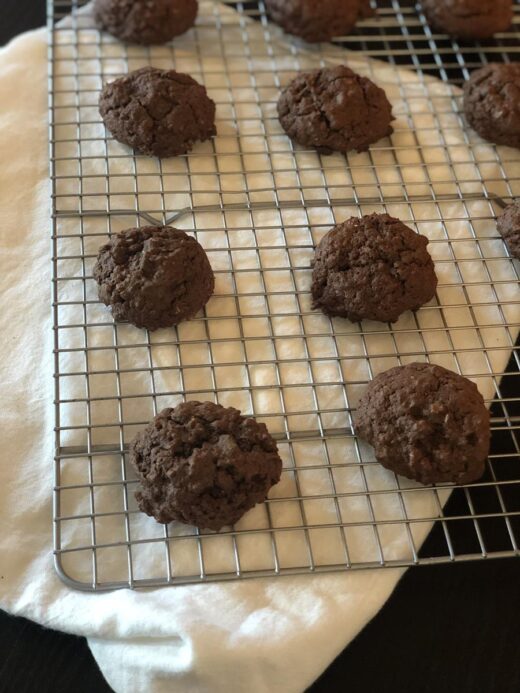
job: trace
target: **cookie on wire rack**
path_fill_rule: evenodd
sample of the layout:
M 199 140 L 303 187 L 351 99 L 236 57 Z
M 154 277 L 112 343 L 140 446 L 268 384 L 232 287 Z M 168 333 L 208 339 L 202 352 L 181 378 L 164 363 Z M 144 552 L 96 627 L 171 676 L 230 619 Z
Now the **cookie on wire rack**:
M 350 34 L 358 20 L 371 15 L 372 11 L 368 0 L 264 0 L 266 8 L 272 20 L 283 28 L 285 32 L 299 37 L 310 43 L 315 43 Z
M 464 87 L 464 111 L 467 121 L 480 136 L 493 143 L 520 148 L 520 63 L 491 63 L 471 73 Z
M 100 94 L 99 109 L 105 125 L 115 139 L 134 148 L 138 153 L 165 158 L 188 153 L 196 142 L 208 140 L 216 134 L 215 119 L 216 105 L 208 96 L 205 88 L 188 75 L 171 70 L 164 70 L 151 67 L 143 67 L 106 85 Z
M 311 293 L 314 307 L 322 310 L 326 315 L 344 317 L 352 321 L 367 319 L 394 323 L 404 311 L 418 309 L 434 297 L 437 285 L 437 280 L 433 261 L 427 250 L 428 239 L 416 233 L 400 221 L 386 214 L 373 214 L 359 218 L 352 218 L 332 228 L 322 239 L 317 247 L 313 264 Z
M 370 382 L 358 406 L 355 429 L 359 436 L 373 446 L 376 459 L 386 468 L 398 474 L 425 484 L 449 482 L 462 484 L 476 481 L 483 475 L 490 444 L 490 414 L 476 385 L 465 377 L 439 366 L 425 363 L 412 363 L 405 366 L 394 367 L 380 374 Z
M 506 207 L 497 219 L 497 227 L 499 232 L 503 238 L 512 256 L 520 260 L 520 200 L 517 200 Z
M 99 251 L 93 274 L 98 286 L 100 300 L 110 308 L 115 321 L 127 320 L 137 327 L 152 330 L 174 326 L 195 316 L 205 305 L 213 293 L 215 284 L 213 272 L 205 251 L 196 239 L 182 231 L 171 227 L 142 227 L 127 229 L 113 236 Z
M 130 458 L 140 482 L 136 497 L 140 510 L 164 524 L 177 521 L 204 529 L 220 530 L 224 526 L 235 524 L 253 506 L 266 500 L 269 490 L 280 480 L 282 464 L 276 445 L 265 425 L 231 407 L 226 408 L 211 402 L 190 401 L 162 411 L 130 444 Z
M 106 31 L 122 41 L 145 45 L 162 44 L 170 41 L 175 37 L 185 33 L 194 25 L 198 11 L 198 0 L 94 0 L 93 11 L 95 23 L 101 30 Z
M 507 31 L 510 27 L 513 19 L 513 5 L 512 0 L 422 0 L 422 7 L 425 15 L 430 25 L 433 29 L 447 34 L 455 38 L 473 40 L 491 38 L 495 33 Z
M 292 140 L 305 147 L 311 147 L 323 154 L 329 154 L 333 152 L 364 151 L 372 144 L 392 133 L 392 107 L 384 91 L 369 79 L 359 75 L 346 66 L 340 65 L 334 67 L 299 73 L 283 91 L 279 98 L 277 109 L 281 125 Z

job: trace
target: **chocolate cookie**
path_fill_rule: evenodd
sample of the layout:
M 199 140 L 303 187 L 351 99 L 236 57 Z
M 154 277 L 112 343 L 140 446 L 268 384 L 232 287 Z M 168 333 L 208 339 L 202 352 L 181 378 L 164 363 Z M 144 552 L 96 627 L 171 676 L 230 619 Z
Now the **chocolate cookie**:
M 392 133 L 392 108 L 384 91 L 367 78 L 361 76 L 344 66 L 337 66 L 299 74 L 283 91 L 278 102 L 278 113 L 281 125 L 290 138 L 303 146 L 315 148 L 322 154 L 328 154 L 334 151 L 346 152 L 351 150 L 362 151 L 368 149 L 369 145 Z
M 99 110 L 105 124 L 116 140 L 133 147 L 136 151 L 150 156 L 169 157 L 189 152 L 195 142 L 207 140 L 216 134 L 215 121 L 215 104 L 208 96 L 205 88 L 188 75 L 168 70 L 146 67 L 135 71 L 105 86 L 100 95 Z
M 327 315 L 345 317 L 353 321 L 366 319 L 393 322 L 406 310 L 416 310 L 434 297 L 437 283 L 433 262 L 427 250 L 428 239 L 414 232 L 400 221 L 385 214 L 374 214 L 360 218 L 352 218 L 332 228 L 323 238 L 316 249 L 313 267 L 311 290 L 314 308 L 319 308 Z
M 513 8 L 511 0 L 422 0 L 422 7 L 425 15 L 433 29 L 461 39 L 483 39 L 492 37 L 495 33 L 506 31 L 511 26 L 513 18 Z
M 368 0 L 264 0 L 266 8 L 272 20 L 281 26 L 286 33 L 296 35 L 311 43 L 329 40 L 334 37 L 347 35 L 352 31 L 358 19 L 368 16 L 372 13 Z
M 235 408 L 225 408 L 210 402 L 201 403 L 192 401 L 163 410 L 130 445 L 130 458 L 142 486 L 135 496 L 140 509 L 163 524 L 175 521 L 215 530 L 235 523 L 254 505 L 265 501 L 271 487 L 280 480 L 282 465 L 275 443 L 264 424 L 243 416 Z
M 464 111 L 468 122 L 477 132 L 483 138 L 495 143 L 520 148 L 520 63 L 501 64 L 497 63 L 492 63 L 473 72 L 464 86 Z
M 507 245 L 512 256 L 520 260 L 520 201 L 517 200 L 505 208 L 498 218 L 497 223 L 497 227 L 499 232 L 502 236 Z
M 93 7 L 94 18 L 97 26 L 123 41 L 133 43 L 148 45 L 165 43 L 177 36 L 184 33 L 194 25 L 198 10 L 198 0 L 95 0 Z
M 369 385 L 359 404 L 355 426 L 358 435 L 374 446 L 376 459 L 385 467 L 396 473 L 425 484 L 447 482 L 468 483 L 479 479 L 483 474 L 490 443 L 490 415 L 475 384 L 463 377 L 442 367 L 423 363 L 413 363 L 405 366 L 393 368 L 377 376 Z
M 175 325 L 194 316 L 208 301 L 214 291 L 214 275 L 205 251 L 197 241 L 183 231 L 169 227 L 144 227 L 128 229 L 112 237 L 109 242 L 100 248 L 93 274 L 98 286 L 100 300 L 111 308 L 114 319 L 128 321 L 138 327 L 153 330 Z

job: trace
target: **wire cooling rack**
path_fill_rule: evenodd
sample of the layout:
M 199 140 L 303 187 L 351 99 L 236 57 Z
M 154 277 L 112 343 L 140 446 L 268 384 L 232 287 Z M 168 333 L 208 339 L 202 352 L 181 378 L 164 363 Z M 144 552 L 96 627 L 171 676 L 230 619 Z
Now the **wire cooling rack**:
M 517 268 L 496 232 L 495 213 L 520 192 L 518 152 L 485 144 L 464 127 L 459 88 L 472 69 L 491 60 L 518 60 L 518 11 L 513 30 L 483 44 L 457 43 L 431 31 L 418 5 L 402 0 L 378 0 L 376 16 L 361 23 L 353 34 L 322 46 L 307 46 L 268 23 L 262 2 L 202 2 L 197 27 L 170 45 L 145 49 L 126 45 L 96 31 L 87 4 L 79 0 L 48 1 L 50 149 L 52 189 L 53 302 L 55 341 L 56 446 L 54 504 L 56 570 L 68 584 L 85 591 L 375 567 L 403 566 L 517 555 L 520 535 L 519 360 L 515 347 L 520 321 Z M 163 527 L 138 512 L 133 497 L 136 481 L 125 457 L 129 441 L 160 409 L 186 399 L 209 399 L 236 407 L 266 423 L 278 442 L 284 465 L 282 480 L 265 504 L 254 509 L 234 527 L 217 534 L 175 524 Z M 351 422 L 360 395 L 373 375 L 393 365 L 427 359 L 473 378 L 492 410 L 492 448 L 484 478 L 474 485 L 455 488 L 418 486 L 379 468 L 370 449 L 357 439 Z M 436 301 L 390 326 L 328 319 L 309 308 L 309 265 L 316 242 L 337 221 L 369 211 L 388 211 L 428 236 L 440 281 Z M 151 333 L 113 322 L 109 312 L 99 304 L 91 273 L 97 250 L 110 234 L 130 225 L 171 222 L 194 233 L 207 251 L 217 276 L 216 293 L 201 316 L 174 329 Z M 394 135 L 359 155 L 322 157 L 292 145 L 277 124 L 275 105 L 279 90 L 298 70 L 345 60 L 342 48 L 351 49 L 346 61 L 385 87 L 397 114 Z M 197 146 L 190 156 L 160 161 L 134 155 L 104 131 L 97 109 L 98 91 L 107 80 L 146 64 L 187 71 L 206 85 L 217 106 L 218 138 Z

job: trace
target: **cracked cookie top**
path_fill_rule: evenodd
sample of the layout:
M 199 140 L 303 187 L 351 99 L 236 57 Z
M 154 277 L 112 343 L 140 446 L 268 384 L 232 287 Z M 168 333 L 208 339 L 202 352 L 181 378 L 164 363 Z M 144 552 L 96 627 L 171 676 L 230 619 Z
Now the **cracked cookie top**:
M 97 283 L 100 300 L 111 308 L 115 321 L 126 320 L 138 327 L 153 330 L 172 326 L 192 317 L 206 304 L 214 291 L 214 275 L 205 251 L 196 239 L 182 231 L 171 227 L 143 227 L 124 230 L 111 238 L 109 242 L 100 248 L 93 275 Z
M 505 31 L 510 28 L 513 18 L 513 5 L 512 0 L 422 0 L 422 8 L 427 19 L 433 29 L 461 39 L 483 39 L 492 37 L 495 33 Z
M 520 148 L 520 63 L 491 63 L 471 73 L 469 80 L 464 84 L 464 111 L 468 122 L 480 136 L 489 141 L 514 147 Z
M 108 32 L 123 41 L 145 45 L 161 44 L 169 41 L 173 38 L 184 33 L 193 26 L 198 12 L 198 5 L 197 0 L 95 0 L 93 8 L 94 19 L 99 28 Z
M 276 446 L 265 425 L 250 417 L 245 417 L 233 407 L 226 408 L 211 402 L 190 401 L 164 410 L 135 438 L 130 447 L 130 458 L 140 481 L 140 488 L 135 495 L 140 509 L 161 523 L 176 521 L 214 530 L 236 523 L 244 513 L 258 503 L 265 501 L 270 488 L 280 480 L 282 465 Z
M 400 221 L 385 214 L 374 214 L 360 218 L 352 218 L 332 228 L 323 238 L 316 249 L 313 267 L 311 290 L 314 308 L 319 308 L 327 315 L 345 317 L 353 321 L 368 319 L 393 323 L 405 310 L 416 310 L 435 296 L 437 281 L 433 262 L 427 250 L 428 239 L 414 232 Z
M 100 95 L 99 108 L 104 123 L 115 139 L 134 148 L 137 152 L 152 156 L 169 157 L 187 153 L 191 150 L 195 142 L 207 140 L 216 134 L 215 121 L 215 104 L 208 96 L 205 88 L 188 75 L 169 70 L 163 70 L 151 67 L 143 67 L 105 86 Z
M 317 149 L 321 153 L 326 154 L 336 151 L 346 152 L 351 150 L 362 151 L 368 149 L 369 145 L 392 133 L 392 108 L 383 89 L 377 86 L 370 80 L 355 73 L 346 66 L 337 66 L 299 74 L 283 91 L 278 102 L 278 113 L 281 125 L 290 138 L 304 146 Z
M 425 363 L 412 363 L 385 371 L 370 382 L 359 403 L 355 424 L 356 432 L 373 446 L 376 459 L 385 467 L 397 473 L 425 484 L 446 482 L 467 483 L 477 480 L 483 474 L 490 443 L 490 416 L 483 399 L 475 384 L 466 378 L 442 367 Z
M 352 31 L 358 19 L 368 16 L 372 13 L 368 0 L 265 0 L 266 8 L 272 20 L 281 26 L 285 32 L 298 36 L 311 43 L 330 40 L 331 38 L 348 34 Z

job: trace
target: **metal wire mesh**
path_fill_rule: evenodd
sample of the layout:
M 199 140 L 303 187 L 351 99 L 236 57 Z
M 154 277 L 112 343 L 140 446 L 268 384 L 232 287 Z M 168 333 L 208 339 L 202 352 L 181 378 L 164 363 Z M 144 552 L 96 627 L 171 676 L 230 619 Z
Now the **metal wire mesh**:
M 376 16 L 361 23 L 353 35 L 313 48 L 284 35 L 267 20 L 262 2 L 202 2 L 197 27 L 170 45 L 146 49 L 122 44 L 96 31 L 86 3 L 78 0 L 49 1 L 49 94 L 53 232 L 56 428 L 54 515 L 56 566 L 61 577 L 76 588 L 94 590 L 439 562 L 517 555 L 520 532 L 519 361 L 515 347 L 520 321 L 517 268 L 496 232 L 495 217 L 499 208 L 520 193 L 520 166 L 516 151 L 486 145 L 464 127 L 458 85 L 482 62 L 519 59 L 518 13 L 514 30 L 484 44 L 461 44 L 431 32 L 418 6 L 404 0 L 378 0 Z M 159 410 L 185 399 L 208 399 L 236 407 L 266 423 L 278 441 L 284 464 L 282 479 L 267 503 L 250 512 L 237 526 L 216 534 L 178 525 L 161 526 L 138 512 L 132 495 L 136 482 L 126 460 L 127 443 Z M 485 476 L 479 483 L 455 489 L 421 487 L 380 469 L 368 447 L 356 438 L 351 421 L 361 392 L 375 374 L 394 365 L 427 359 L 473 378 L 492 407 L 493 442 Z M 335 222 L 369 211 L 387 211 L 427 235 L 440 279 L 436 301 L 390 326 L 328 319 L 309 308 L 309 265 L 315 243 Z M 201 316 L 176 328 L 151 334 L 114 321 L 98 300 L 91 272 L 98 247 L 114 231 L 149 221 L 174 224 L 194 233 L 207 251 L 218 281 L 215 295 Z M 351 49 L 347 62 L 385 87 L 397 114 L 394 135 L 361 154 L 323 157 L 292 145 L 281 130 L 274 111 L 279 90 L 298 70 L 345 60 L 342 47 Z M 183 70 L 205 84 L 217 105 L 217 139 L 197 147 L 191 155 L 163 161 L 136 156 L 106 133 L 97 110 L 98 91 L 107 80 L 146 64 Z

